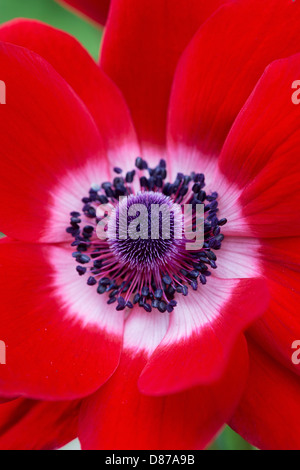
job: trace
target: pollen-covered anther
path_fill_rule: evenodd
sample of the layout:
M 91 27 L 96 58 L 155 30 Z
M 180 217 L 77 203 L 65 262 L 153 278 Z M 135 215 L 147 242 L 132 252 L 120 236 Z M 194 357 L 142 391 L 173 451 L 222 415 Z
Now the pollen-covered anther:
M 205 191 L 205 179 L 203 174 L 193 172 L 189 176 L 179 172 L 173 183 L 167 182 L 167 164 L 162 159 L 156 168 L 151 169 L 145 160 L 138 156 L 136 160 L 136 168 L 123 175 L 122 168 L 114 167 L 116 175 L 112 182 L 92 185 L 87 196 L 82 199 L 82 213 L 73 211 L 70 215 L 70 225 L 66 230 L 74 239 L 72 245 L 75 249 L 72 255 L 77 263 L 77 273 L 92 287 L 97 289 L 98 294 L 108 296 L 107 304 L 115 304 L 118 311 L 138 305 L 147 312 L 157 309 L 161 312 L 172 312 L 177 303 L 176 297 L 178 293 L 187 296 L 190 287 L 196 291 L 200 285 L 205 285 L 212 269 L 217 268 L 215 251 L 220 250 L 224 236 L 221 232 L 221 227 L 227 223 L 226 218 L 218 219 L 218 195 L 215 191 L 208 195 Z M 202 243 L 192 246 L 193 241 L 202 230 Z M 136 192 L 132 183 L 139 177 L 140 190 Z M 198 210 L 201 206 L 203 215 L 198 226 Z M 103 236 L 99 237 L 99 225 L 104 229 Z M 112 210 L 110 215 L 106 210 L 109 206 Z

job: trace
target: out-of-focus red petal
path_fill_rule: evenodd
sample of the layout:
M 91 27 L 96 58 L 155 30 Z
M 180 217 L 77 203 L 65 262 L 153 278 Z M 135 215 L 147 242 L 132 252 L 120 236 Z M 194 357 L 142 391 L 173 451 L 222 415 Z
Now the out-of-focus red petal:
M 254 343 L 249 341 L 250 373 L 244 395 L 236 412 L 230 423 L 234 430 L 252 444 L 261 449 L 268 450 L 298 450 L 300 446 L 300 404 L 299 400 L 300 388 L 299 377 L 293 374 L 267 355 L 262 349 Z
M 102 46 L 101 65 L 104 70 L 114 81 L 123 93 L 131 111 L 136 129 L 144 149 L 150 146 L 152 151 L 165 146 L 167 112 L 171 87 L 176 66 L 183 51 L 199 27 L 224 1 L 220 0 L 188 0 L 118 0 L 113 0 Z
M 1 148 L 0 171 L 0 223 L 1 231 L 14 238 L 32 241 L 58 242 L 68 240 L 63 219 L 71 212 L 64 198 L 54 199 L 61 187 L 67 195 L 73 195 L 78 204 L 88 189 L 102 175 L 106 180 L 108 173 L 108 163 L 103 143 L 95 123 L 87 109 L 72 89 L 48 62 L 29 50 L 11 44 L 0 42 L 0 63 L 1 77 L 6 84 L 7 94 L 7 104 L 0 107 Z M 76 185 L 72 179 L 73 172 L 77 172 L 85 181 L 86 186 L 78 189 L 82 192 L 77 192 Z M 94 174 L 97 167 L 98 176 Z
M 42 402 L 23 399 L 20 398 L 10 403 L 4 405 L 0 405 L 0 450 L 49 450 L 58 449 L 77 437 L 78 433 L 78 418 L 81 401 L 63 402 Z
M 201 27 L 184 53 L 176 71 L 170 105 L 169 132 L 169 147 L 175 173 L 186 168 L 194 170 L 197 164 L 201 166 L 201 171 L 214 164 L 235 119 L 267 66 L 273 61 L 300 52 L 300 5 L 296 2 L 285 0 L 267 0 L 263 2 L 255 0 L 244 0 L 231 3 L 223 7 Z M 250 138 L 248 131 L 251 127 L 251 123 L 246 123 L 243 136 L 246 143 L 253 144 L 257 140 Z M 275 120 L 269 119 L 265 121 L 271 128 Z M 275 92 L 272 100 L 276 102 L 278 96 Z M 289 83 L 287 93 L 292 89 Z M 291 103 L 289 98 L 286 107 Z
M 105 298 L 97 294 L 96 290 L 86 285 L 76 272 L 76 265 L 69 248 L 40 244 L 28 244 L 21 242 L 13 242 L 3 239 L 0 243 L 0 266 L 2 274 L 0 286 L 1 304 L 0 320 L 1 328 L 1 338 L 6 344 L 6 365 L 0 365 L 0 396 L 9 397 L 24 396 L 36 399 L 61 400 L 70 400 L 80 398 L 94 392 L 109 378 L 118 365 L 123 337 L 123 314 L 107 307 Z
M 114 83 L 104 73 L 76 39 L 66 33 L 38 21 L 17 19 L 0 26 L 0 41 L 4 41 L 30 49 L 47 60 L 72 88 L 85 104 L 98 127 L 108 157 L 112 163 L 111 167 L 118 166 L 126 170 L 130 170 L 135 159 L 140 153 L 129 110 L 120 92 Z
M 236 234 L 240 232 L 243 236 L 253 234 L 260 237 L 284 237 L 290 235 L 289 229 L 295 237 L 300 235 L 300 218 L 295 216 L 300 205 L 300 194 L 298 189 L 300 173 L 300 161 L 299 156 L 300 134 L 299 124 L 300 114 L 300 107 L 292 103 L 292 85 L 299 73 L 300 61 L 300 53 L 289 58 L 277 61 L 268 67 L 251 96 L 236 120 L 222 150 L 219 162 L 220 171 L 226 176 L 226 181 L 239 188 L 241 193 L 237 202 L 242 207 L 243 217 L 230 221 L 231 229 L 235 228 Z
M 296 236 L 296 238 L 274 239 L 263 240 L 259 252 L 262 262 L 262 269 L 267 281 L 271 295 L 271 300 L 269 308 L 261 319 L 254 323 L 250 330 L 251 335 L 260 346 L 285 366 L 300 376 L 300 370 L 299 365 L 293 363 L 291 359 L 293 352 L 292 346 L 295 341 L 300 339 L 300 323 L 299 314 L 300 292 L 300 255 L 296 248 L 300 241 Z
M 109 11 L 110 5 L 110 0 L 56 0 L 64 6 L 70 7 L 75 10 L 83 14 L 87 17 L 100 24 L 101 25 L 105 25 Z
M 178 305 L 172 314 L 169 329 L 163 340 L 150 358 L 139 380 L 139 389 L 148 395 L 164 395 L 170 393 L 175 393 L 197 385 L 207 384 L 220 379 L 226 368 L 238 336 L 249 326 L 252 321 L 263 314 L 269 303 L 269 294 L 264 281 L 255 279 L 231 280 L 217 279 L 210 277 L 206 286 L 200 292 L 201 286 L 197 293 L 191 291 L 187 297 L 178 299 Z
M 2 404 L 10 402 L 16 399 L 17 398 L 7 398 L 1 397 L 0 400 L 0 404 Z
M 241 396 L 248 373 L 247 360 L 247 354 L 244 341 L 241 337 L 234 351 L 228 367 L 222 379 L 210 386 L 197 387 L 178 394 L 161 397 L 146 397 L 138 391 L 137 380 L 147 360 L 146 352 L 135 352 L 131 349 L 125 349 L 120 365 L 117 371 L 107 384 L 91 397 L 84 400 L 80 416 L 79 427 L 79 436 L 83 449 L 113 449 L 128 450 L 133 449 L 144 450 L 201 449 L 207 446 L 214 436 L 232 414 Z

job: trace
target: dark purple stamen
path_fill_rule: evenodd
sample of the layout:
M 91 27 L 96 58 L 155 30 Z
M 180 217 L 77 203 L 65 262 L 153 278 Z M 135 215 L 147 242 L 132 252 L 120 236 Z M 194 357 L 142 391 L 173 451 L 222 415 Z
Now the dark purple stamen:
M 76 248 L 72 255 L 78 264 L 76 270 L 80 276 L 88 275 L 86 283 L 90 286 L 96 286 L 99 295 L 107 294 L 108 305 L 115 304 L 118 311 L 139 306 L 149 313 L 155 308 L 162 313 L 167 312 L 171 313 L 178 303 L 174 298 L 178 293 L 187 297 L 190 286 L 196 292 L 200 286 L 206 284 L 211 271 L 217 268 L 215 251 L 220 250 L 224 237 L 220 230 L 227 222 L 226 218 L 218 219 L 218 192 L 207 193 L 205 189 L 205 176 L 201 173 L 192 172 L 189 176 L 178 172 L 174 182 L 167 182 L 167 165 L 165 160 L 161 160 L 155 168 L 150 168 L 144 159 L 137 157 L 135 163 L 136 168 L 122 176 L 123 170 L 118 167 L 113 168 L 116 175 L 112 181 L 92 186 L 88 195 L 82 198 L 82 212 L 73 211 L 70 215 L 70 225 L 66 230 L 74 239 L 72 246 Z M 186 250 L 186 240 L 175 238 L 175 228 L 179 215 L 174 212 L 175 205 L 191 204 L 193 208 L 200 204 L 204 205 L 205 220 L 204 225 L 204 245 L 197 251 Z M 148 237 L 142 237 L 143 228 L 137 226 L 137 232 L 141 230 L 141 235 L 136 239 L 121 234 L 120 221 L 122 210 L 128 211 L 132 204 L 143 204 L 147 208 L 149 216 Z M 158 229 L 159 238 L 151 239 L 151 210 L 152 204 L 161 205 L 166 204 L 171 211 L 170 226 L 170 237 L 166 239 L 162 237 L 162 213 Z M 98 223 L 104 220 L 107 214 L 98 216 L 97 208 L 108 204 L 114 207 L 117 225 L 116 237 L 111 235 L 109 222 L 107 228 L 107 240 L 98 239 L 96 231 Z M 132 184 L 137 177 L 140 184 L 140 192 L 136 193 Z M 196 227 L 196 220 L 192 215 L 190 225 L 193 232 Z M 135 216 L 127 216 L 128 226 L 139 214 Z M 124 207 L 119 201 L 119 197 L 127 197 Z

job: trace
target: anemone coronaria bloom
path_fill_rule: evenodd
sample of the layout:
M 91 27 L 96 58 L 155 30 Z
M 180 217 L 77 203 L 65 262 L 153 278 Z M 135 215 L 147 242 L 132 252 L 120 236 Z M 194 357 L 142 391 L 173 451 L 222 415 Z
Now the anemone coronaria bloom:
M 7 104 L 0 109 L 1 146 L 0 175 L 0 228 L 7 236 L 0 244 L 1 286 L 1 338 L 6 344 L 7 364 L 0 367 L 0 388 L 4 403 L 0 406 L 0 448 L 55 449 L 78 436 L 83 449 L 203 449 L 226 423 L 259 448 L 299 448 L 299 368 L 291 362 L 291 343 L 300 336 L 298 313 L 299 269 L 299 193 L 300 107 L 292 103 L 292 85 L 300 73 L 300 3 L 286 0 L 245 0 L 232 2 L 192 0 L 112 0 L 98 66 L 76 40 L 64 33 L 34 21 L 17 20 L 0 27 L 0 71 L 7 90 Z M 180 245 L 147 242 L 132 244 L 132 240 L 101 240 L 96 237 L 97 210 L 103 203 L 114 203 L 119 195 L 149 202 L 167 200 L 169 204 L 198 203 L 205 204 L 205 243 L 199 252 L 185 254 Z M 95 7 L 96 1 L 72 2 L 74 6 L 82 5 Z

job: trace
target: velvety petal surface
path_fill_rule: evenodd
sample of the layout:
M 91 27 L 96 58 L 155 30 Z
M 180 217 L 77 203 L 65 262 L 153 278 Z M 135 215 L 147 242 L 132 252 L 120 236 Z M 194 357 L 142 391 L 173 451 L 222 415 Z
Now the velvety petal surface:
M 112 0 L 110 14 L 105 33 L 101 55 L 101 66 L 122 91 L 130 109 L 143 149 L 150 147 L 149 154 L 153 154 L 159 148 L 165 148 L 166 132 L 166 122 L 170 91 L 176 66 L 183 51 L 201 24 L 224 2 L 220 0 L 205 1 L 201 0 L 139 0 Z
M 300 296 L 300 264 L 299 253 L 297 249 L 299 238 L 293 238 L 264 240 L 259 253 L 263 261 L 263 272 L 268 284 L 271 295 L 271 301 L 270 306 L 262 318 L 257 321 L 250 329 L 251 335 L 261 346 L 265 350 L 280 362 L 297 374 L 300 375 L 300 370 L 299 366 L 291 361 L 291 356 L 293 352 L 292 347 L 293 343 L 300 338 L 299 304 Z
M 300 172 L 299 147 L 300 143 L 300 132 L 299 127 L 300 107 L 292 103 L 292 85 L 299 72 L 300 62 L 300 53 L 289 58 L 274 62 L 267 69 L 235 122 L 222 150 L 219 162 L 220 171 L 225 176 L 226 182 L 238 187 L 241 192 L 236 202 L 242 209 L 242 217 L 233 217 L 230 221 L 231 231 L 244 236 L 254 235 L 260 237 L 277 237 L 298 236 L 300 232 L 300 223 L 295 214 L 299 208 L 300 198 L 298 187 Z M 218 173 L 218 180 L 222 179 Z
M 199 385 L 204 385 L 220 379 L 226 369 L 234 346 L 239 336 L 251 323 L 255 319 L 263 314 L 269 303 L 269 294 L 264 282 L 256 279 L 232 280 L 227 280 L 210 277 L 206 286 L 200 286 L 197 292 L 190 291 L 188 297 L 178 298 L 178 304 L 171 316 L 168 332 L 151 357 L 144 370 L 139 380 L 139 387 L 142 392 L 151 395 L 162 395 L 178 392 Z
M 238 409 L 230 423 L 234 430 L 252 444 L 261 449 L 270 450 L 298 450 L 300 446 L 300 409 L 299 400 L 300 386 L 299 377 L 293 374 L 267 355 L 256 343 L 249 342 L 250 372 L 245 392 Z
M 7 347 L 7 364 L 0 367 L 0 395 L 7 397 L 24 396 L 36 399 L 69 400 L 85 396 L 97 390 L 111 375 L 118 365 L 123 335 L 123 314 L 107 307 L 105 298 L 97 294 L 96 290 L 86 285 L 76 272 L 76 264 L 72 256 L 70 247 L 28 244 L 21 242 L 11 242 L 4 238 L 0 244 L 0 264 L 2 275 L 0 284 L 1 304 L 0 322 L 1 326 L 1 336 Z
M 0 219 L 1 231 L 12 237 L 29 241 L 59 242 L 67 239 L 65 219 L 70 210 L 78 210 L 72 204 L 68 206 L 67 196 L 75 199 L 80 208 L 81 200 L 92 183 L 108 176 L 105 150 L 96 126 L 87 109 L 71 88 L 49 63 L 34 53 L 23 48 L 6 43 L 0 42 L 0 62 L 1 76 L 6 84 L 7 92 L 7 104 L 0 107 L 1 151 L 0 170 L 1 174 L 0 191 L 1 196 Z M 78 182 L 74 184 L 74 173 L 78 174 Z
M 295 237 L 264 239 L 258 239 L 242 237 L 225 237 L 221 249 L 217 254 L 217 261 L 218 269 L 214 271 L 215 276 L 222 278 L 235 277 L 255 277 L 258 273 L 264 278 L 270 292 L 271 301 L 269 307 L 261 318 L 254 323 L 250 330 L 251 334 L 262 348 L 287 367 L 299 375 L 300 370 L 298 366 L 293 364 L 291 360 L 291 345 L 300 335 L 300 325 L 298 312 L 300 287 L 300 257 L 298 248 L 299 238 Z
M 0 450 L 49 450 L 58 449 L 77 437 L 78 431 L 78 417 L 80 406 L 80 401 L 64 402 L 42 402 L 23 399 L 19 399 L 4 405 L 0 405 Z
M 226 371 L 222 379 L 212 385 L 194 388 L 181 393 L 162 397 L 151 397 L 142 395 L 138 389 L 138 378 L 153 350 L 159 342 L 167 325 L 161 317 L 148 316 L 143 313 L 133 312 L 126 324 L 123 354 L 119 368 L 107 384 L 91 397 L 85 400 L 81 410 L 79 429 L 79 436 L 83 449 L 120 449 L 124 450 L 135 449 L 191 449 L 204 448 L 232 413 L 236 406 L 244 386 L 247 374 L 247 355 L 244 342 L 241 337 L 233 352 Z
M 201 162 L 201 171 L 211 171 L 234 121 L 267 66 L 273 61 L 300 52 L 300 32 L 299 28 L 300 14 L 300 3 L 287 0 L 267 0 L 263 2 L 256 0 L 241 0 L 225 5 L 203 25 L 192 40 L 183 55 L 176 71 L 171 98 L 168 130 L 170 154 L 174 167 L 174 173 L 185 168 L 193 168 Z M 277 103 L 277 110 L 281 109 L 280 105 L 286 97 L 286 93 L 278 99 L 278 92 L 273 92 L 271 87 L 260 109 L 267 110 L 267 101 L 272 97 L 272 102 Z M 251 135 L 252 122 L 245 121 L 245 128 L 241 135 L 245 144 L 256 142 L 255 136 Z M 261 116 L 269 127 L 274 128 L 274 118 Z M 292 82 L 287 84 L 287 93 L 291 91 Z M 289 98 L 285 108 L 292 102 Z M 296 73 L 293 80 L 298 78 Z
M 112 166 L 120 166 L 125 169 L 131 170 L 131 166 L 140 152 L 137 144 L 137 140 L 128 108 L 120 92 L 111 79 L 107 77 L 78 41 L 69 34 L 37 21 L 17 19 L 0 26 L 0 40 L 12 43 L 29 49 L 46 59 L 73 89 L 88 109 L 98 127 L 106 153 L 111 162 Z M 83 155 L 83 161 L 89 157 Z

